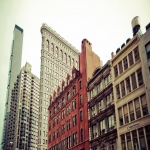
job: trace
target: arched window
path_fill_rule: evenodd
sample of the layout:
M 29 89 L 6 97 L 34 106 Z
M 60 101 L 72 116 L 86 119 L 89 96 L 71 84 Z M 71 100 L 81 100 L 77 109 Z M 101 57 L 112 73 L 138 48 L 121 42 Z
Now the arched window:
M 63 53 L 61 49 L 60 51 L 60 57 L 62 61 L 63 59 Z
M 72 57 L 72 64 L 74 67 L 74 59 Z
M 52 42 L 51 44 L 51 50 L 53 54 L 54 52 L 54 46 Z
M 78 68 L 78 62 L 76 60 L 76 66 L 74 67 Z
M 68 54 L 64 53 L 64 60 L 67 64 L 67 55 Z
M 47 39 L 46 44 L 46 50 L 49 50 L 49 41 Z
M 71 67 L 71 58 L 72 57 L 68 56 L 68 62 Z
M 55 56 L 58 57 L 58 47 L 56 47 L 56 51 Z

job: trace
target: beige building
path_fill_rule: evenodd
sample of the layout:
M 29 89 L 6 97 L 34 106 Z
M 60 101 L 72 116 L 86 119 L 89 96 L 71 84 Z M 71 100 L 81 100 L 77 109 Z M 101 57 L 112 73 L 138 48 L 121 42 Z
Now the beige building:
M 75 48 L 70 44 L 63 38 L 52 29 L 44 23 L 41 28 L 41 34 L 42 38 L 41 47 L 41 57 L 40 86 L 40 96 L 39 111 L 38 140 L 38 150 L 47 150 L 47 141 L 48 137 L 47 136 L 48 128 L 47 123 L 48 125 L 48 108 L 50 100 L 50 95 L 53 95 L 53 90 L 54 92 L 57 88 L 59 84 L 60 86 L 63 79 L 65 80 L 68 72 L 71 76 L 73 66 L 75 66 L 78 70 L 78 57 L 79 53 L 77 49 Z
M 38 120 L 39 100 L 39 78 L 35 76 L 35 75 L 31 73 L 31 65 L 27 62 L 24 67 L 21 69 L 20 73 L 17 77 L 17 79 L 12 90 L 11 97 L 10 110 L 9 119 L 10 117 L 7 133 L 7 139 L 8 143 L 6 147 L 7 150 L 30 150 L 37 149 L 38 126 Z
M 116 108 L 115 106 L 116 118 L 117 127 L 118 141 L 118 145 L 117 149 L 120 150 L 150 150 L 150 28 L 147 27 L 146 33 L 142 34 L 140 28 L 139 18 L 135 17 L 132 21 L 133 34 L 133 38 L 126 41 L 126 44 L 121 45 L 121 49 L 117 49 L 116 55 L 112 54 L 112 69 L 113 85 L 114 97 Z

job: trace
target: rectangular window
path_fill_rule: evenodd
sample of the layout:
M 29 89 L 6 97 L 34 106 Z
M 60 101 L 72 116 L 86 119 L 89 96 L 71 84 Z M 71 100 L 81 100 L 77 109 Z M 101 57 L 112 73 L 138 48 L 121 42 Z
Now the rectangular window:
M 138 82 L 139 86 L 143 85 L 143 80 L 141 68 L 137 70 L 137 72 Z
M 110 130 L 114 129 L 114 115 L 112 115 L 108 117 L 108 127 Z
M 130 133 L 129 131 L 127 134 L 126 132 L 127 144 L 128 150 L 132 150 L 132 145 Z
M 128 95 L 131 91 L 130 78 L 128 78 L 130 77 L 126 78 L 126 87 L 127 93 Z
M 120 61 L 118 65 L 119 65 L 119 73 L 121 74 L 123 72 L 122 61 Z
M 75 99 L 72 103 L 72 110 L 75 110 L 76 108 L 76 101 Z
M 117 64 L 114 68 L 115 79 L 117 76 L 118 78 L 118 71 Z
M 121 134 L 121 142 L 122 150 L 126 150 L 125 137 L 124 133 L 122 136 Z
M 122 97 L 126 95 L 125 90 L 124 80 L 123 82 L 122 80 L 121 85 Z
M 136 98 L 134 101 L 136 112 L 136 117 L 137 119 L 141 117 L 141 113 L 140 108 L 139 98 Z
M 83 121 L 83 111 L 80 111 L 80 121 Z
M 97 116 L 96 115 L 96 107 L 95 109 L 96 106 L 95 105 L 91 107 L 92 118 L 93 117 Z
M 117 85 L 116 88 L 117 99 L 119 100 L 120 98 L 120 92 L 119 85 Z
M 150 42 L 148 42 L 145 46 L 147 58 L 148 61 L 150 58 Z
M 139 60 L 140 59 L 139 55 L 139 51 L 137 46 L 134 50 L 134 52 L 135 62 Z
M 130 119 L 131 121 L 135 120 L 134 113 L 133 103 L 132 100 L 129 104 Z
M 145 127 L 146 137 L 147 139 L 148 149 L 150 149 L 150 125 L 149 125 Z
M 146 95 L 145 94 L 141 96 L 140 97 L 142 108 L 143 116 L 147 115 L 148 113 L 147 103 L 146 99 Z
M 124 118 L 125 124 L 129 122 L 128 115 L 127 105 L 124 105 L 123 108 L 124 114 Z
M 141 150 L 146 150 L 146 145 L 144 135 L 143 128 L 140 128 L 139 130 L 138 128 L 139 138 Z
M 84 129 L 81 129 L 81 135 L 80 133 L 81 137 L 81 142 L 85 141 L 82 139 L 84 139 L 83 130 Z
M 73 146 L 77 145 L 77 132 L 73 134 Z
M 136 130 L 132 131 L 133 142 L 133 146 L 135 150 L 138 149 L 139 149 L 138 143 L 137 134 Z
M 80 105 L 82 105 L 83 104 L 82 95 L 81 93 L 80 95 Z
M 132 86 L 133 90 L 137 88 L 136 77 L 135 78 L 135 73 L 133 73 L 132 75 L 131 73 Z
M 119 119 L 120 125 L 121 126 L 124 124 L 123 121 L 122 108 L 121 106 L 118 110 L 119 115 Z
M 124 70 L 128 69 L 128 63 L 127 58 L 126 56 L 123 60 L 124 68 Z
M 63 96 L 62 101 L 62 106 L 63 106 L 65 102 L 65 98 Z
M 95 123 L 92 127 L 92 137 L 93 139 L 97 137 L 98 133 L 97 135 L 97 127 Z
M 101 135 L 105 133 L 105 120 L 101 120 L 103 121 L 100 121 L 100 133 Z
M 128 55 L 130 67 L 131 66 L 133 65 L 133 56 L 131 51 Z
M 98 109 L 99 113 L 103 110 L 103 100 L 102 100 L 98 102 L 98 108 L 99 110 Z
M 82 83 L 83 82 L 79 81 L 79 89 L 83 88 L 82 87 Z
M 112 102 L 112 93 L 109 93 L 106 97 L 106 104 L 108 108 L 111 104 Z

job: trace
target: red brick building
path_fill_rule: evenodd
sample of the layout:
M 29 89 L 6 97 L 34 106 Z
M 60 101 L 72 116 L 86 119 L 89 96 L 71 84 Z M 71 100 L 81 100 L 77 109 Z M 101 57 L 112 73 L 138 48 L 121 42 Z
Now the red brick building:
M 92 51 L 91 44 L 88 40 L 84 39 L 82 42 L 81 46 L 82 50 L 81 54 L 79 56 L 79 71 L 75 68 L 72 69 L 72 75 L 71 77 L 68 73 L 66 80 L 66 82 L 62 80 L 62 84 L 60 88 L 59 85 L 57 91 L 54 91 L 54 92 L 53 96 L 50 96 L 50 105 L 48 109 L 49 116 L 48 123 L 48 150 L 65 150 L 69 149 L 74 150 L 89 150 L 89 135 L 88 118 L 87 89 L 86 85 L 87 81 L 92 75 L 93 71 L 100 65 L 100 60 L 98 56 Z

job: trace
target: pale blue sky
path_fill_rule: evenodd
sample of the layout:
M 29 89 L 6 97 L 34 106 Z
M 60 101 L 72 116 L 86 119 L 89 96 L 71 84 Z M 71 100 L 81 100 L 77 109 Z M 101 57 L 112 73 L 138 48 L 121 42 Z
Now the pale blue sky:
M 104 63 L 111 58 L 111 52 L 116 50 L 119 47 L 125 42 L 128 37 L 132 38 L 132 34 L 131 21 L 135 16 L 139 16 L 141 21 L 141 27 L 143 34 L 145 31 L 145 27 L 150 21 L 150 0 L 0 0 L 0 84 L 0 139 L 1 135 L 3 121 L 4 111 L 6 92 L 10 53 L 13 31 L 15 24 L 19 25 L 20 27 L 24 29 L 23 54 L 22 57 L 22 67 L 27 60 L 32 66 L 33 73 L 39 77 L 40 71 L 40 61 L 41 39 L 40 28 L 43 22 L 51 27 L 58 33 L 79 50 L 81 50 L 81 42 L 83 38 L 87 38 L 92 44 L 93 51 L 98 54 L 103 62 Z

